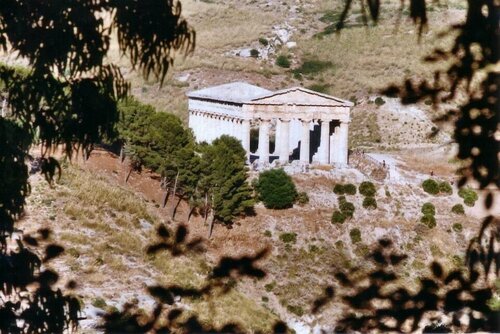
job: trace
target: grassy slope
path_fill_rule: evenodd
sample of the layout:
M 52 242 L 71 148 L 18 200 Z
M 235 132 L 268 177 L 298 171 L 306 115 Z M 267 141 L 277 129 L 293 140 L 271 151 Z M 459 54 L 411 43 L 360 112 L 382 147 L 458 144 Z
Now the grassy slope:
M 189 256 L 173 257 L 165 252 L 152 257 L 145 255 L 145 247 L 155 240 L 154 226 L 161 221 L 153 205 L 134 193 L 97 174 L 74 167 L 70 167 L 63 170 L 63 177 L 54 188 L 50 188 L 39 176 L 32 180 L 33 192 L 29 199 L 27 210 L 28 216 L 19 223 L 20 228 L 26 231 L 35 230 L 43 226 L 54 230 L 53 239 L 66 247 L 65 255 L 54 263 L 57 271 L 62 275 L 61 285 L 73 278 L 79 283 L 78 294 L 87 307 L 100 298 L 106 299 L 107 307 L 115 306 L 119 307 L 123 303 L 137 298 L 140 302 L 140 307 L 149 308 L 153 302 L 144 289 L 144 285 L 154 285 L 155 283 L 179 285 L 185 287 L 200 287 L 204 282 L 204 278 L 210 271 L 211 266 L 203 255 L 190 254 Z M 222 315 L 230 314 L 233 321 L 241 323 L 249 330 L 267 330 L 276 316 L 232 287 L 227 294 L 208 299 L 184 300 L 182 302 L 197 312 L 203 322 L 217 326 L 222 324 Z

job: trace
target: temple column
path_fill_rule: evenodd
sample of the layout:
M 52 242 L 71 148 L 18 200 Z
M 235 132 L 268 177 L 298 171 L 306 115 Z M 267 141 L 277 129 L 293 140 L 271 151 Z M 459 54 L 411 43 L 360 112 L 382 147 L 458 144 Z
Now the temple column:
M 342 165 L 347 165 L 348 155 L 348 122 L 346 122 L 342 121 L 340 125 L 339 132 L 339 136 L 338 140 L 339 144 L 339 150 L 338 154 L 339 158 L 339 163 L 344 164 Z
M 279 119 L 276 120 L 275 135 L 275 143 L 273 155 L 279 154 L 280 150 L 281 132 L 281 120 Z
M 250 153 L 250 120 L 246 119 L 242 120 L 242 145 L 245 150 L 247 153 L 247 157 L 249 157 Z
M 333 164 L 338 164 L 339 162 L 338 156 L 339 148 L 338 136 L 339 132 L 339 128 L 340 127 L 336 126 L 331 136 L 330 141 L 330 163 Z
M 310 153 L 310 121 L 306 121 L 302 120 L 301 138 L 300 153 L 300 161 L 303 162 L 309 163 Z
M 258 146 L 259 160 L 261 164 L 265 164 L 269 163 L 269 135 L 270 121 L 268 120 L 263 119 L 260 121 L 259 130 L 259 139 Z
M 280 125 L 279 138 L 278 136 L 279 140 L 278 139 L 276 140 L 279 145 L 277 148 L 279 155 L 279 161 L 283 163 L 285 163 L 289 162 L 289 136 L 290 124 L 290 120 L 280 120 Z
M 329 134 L 330 130 L 330 120 L 321 120 L 320 140 L 319 153 L 319 163 L 323 164 L 327 164 L 329 163 L 330 143 L 330 138 Z

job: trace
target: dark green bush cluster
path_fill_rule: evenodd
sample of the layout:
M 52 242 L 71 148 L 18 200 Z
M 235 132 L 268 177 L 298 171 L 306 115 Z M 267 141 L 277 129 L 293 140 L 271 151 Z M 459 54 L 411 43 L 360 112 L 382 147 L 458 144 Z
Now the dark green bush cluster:
M 350 183 L 344 185 L 344 193 L 348 195 L 355 195 L 357 190 L 355 185 Z
M 339 210 L 335 210 L 332 215 L 331 220 L 332 224 L 343 224 L 347 218 L 352 218 L 355 211 L 355 207 L 353 203 L 347 201 L 344 195 L 338 197 Z
M 436 225 L 436 220 L 434 216 L 432 215 L 425 215 L 421 218 L 420 222 L 429 227 L 430 228 L 434 228 Z
M 296 243 L 297 238 L 297 234 L 293 232 L 289 233 L 282 233 L 279 238 L 280 238 L 281 241 L 285 243 Z
M 436 225 L 435 213 L 436 213 L 435 207 L 432 203 L 428 202 L 427 202 L 425 203 L 424 203 L 421 209 L 421 211 L 423 215 L 420 221 L 424 224 L 431 228 L 435 227 Z
M 339 210 L 335 210 L 332 215 L 331 220 L 332 224 L 343 224 L 347 218 L 345 214 L 344 214 L 340 211 Z
M 339 204 L 340 211 L 347 217 L 352 218 L 355 210 L 354 204 L 350 202 L 344 201 L 343 202 Z
M 293 181 L 289 175 L 285 173 L 283 169 L 272 169 L 261 173 L 255 187 L 259 197 L 267 208 L 272 209 L 283 209 L 291 207 L 295 201 L 298 195 Z
M 351 195 L 355 195 L 357 190 L 355 185 L 350 183 L 345 185 L 338 183 L 337 185 L 336 183 L 333 189 L 333 192 L 338 195 L 344 195 L 342 194 Z
M 292 313 L 300 317 L 304 315 L 304 311 L 302 307 L 300 306 L 291 305 L 287 305 L 287 310 Z
M 261 37 L 260 39 L 259 37 L 259 43 L 264 46 L 266 46 L 270 43 L 269 42 L 266 38 Z
M 385 104 L 385 100 L 381 97 L 377 97 L 374 102 L 376 102 L 374 103 L 378 106 L 382 106 L 381 105 Z
M 445 181 L 438 182 L 438 181 L 431 179 L 427 179 L 422 183 L 422 187 L 424 191 L 432 195 L 436 195 L 441 194 L 451 195 L 453 192 L 452 186 L 449 182 Z
M 258 58 L 260 54 L 258 50 L 256 49 L 251 49 L 250 52 L 250 56 L 254 58 Z
M 365 209 L 376 209 L 377 207 L 377 203 L 375 198 L 373 197 L 365 197 L 362 204 Z
M 276 65 L 277 65 L 284 68 L 290 68 L 291 64 L 290 60 L 289 59 L 286 55 L 279 55 L 276 60 Z
M 456 232 L 461 232 L 463 229 L 463 227 L 461 223 L 455 223 L 452 225 L 452 229 Z
M 464 215 L 465 213 L 465 212 L 464 208 L 462 204 L 456 204 L 451 208 L 451 212 L 452 212 L 459 215 Z
M 367 197 L 373 197 L 376 193 L 376 189 L 375 185 L 371 182 L 367 181 L 365 181 L 361 183 L 359 187 L 359 193 Z
M 478 199 L 478 195 L 477 194 L 474 190 L 469 187 L 465 187 L 467 188 L 461 188 L 458 193 L 459 196 L 464 199 L 464 204 L 470 207 L 473 207 Z
M 309 197 L 307 193 L 305 192 L 299 192 L 297 195 L 296 200 L 300 205 L 304 205 L 309 203 Z
M 362 240 L 361 236 L 361 232 L 358 228 L 354 228 L 350 230 L 350 237 L 353 244 L 356 243 L 361 242 Z
M 330 68 L 334 68 L 334 64 L 330 61 L 323 61 L 315 59 L 312 59 L 308 60 L 304 60 L 300 67 L 297 68 L 292 71 L 295 73 L 299 73 L 305 75 L 314 75 L 324 71 Z
M 439 191 L 441 194 L 445 194 L 449 195 L 453 194 L 453 190 L 451 184 L 447 181 L 443 181 L 439 183 Z
M 430 215 L 434 216 L 436 211 L 435 208 L 435 207 L 432 203 L 428 202 L 424 203 L 421 209 L 422 214 L 426 215 Z
M 432 195 L 436 195 L 438 194 L 440 190 L 439 185 L 435 180 L 431 179 L 426 179 L 428 180 L 423 181 L 422 186 L 423 190 L 428 193 Z

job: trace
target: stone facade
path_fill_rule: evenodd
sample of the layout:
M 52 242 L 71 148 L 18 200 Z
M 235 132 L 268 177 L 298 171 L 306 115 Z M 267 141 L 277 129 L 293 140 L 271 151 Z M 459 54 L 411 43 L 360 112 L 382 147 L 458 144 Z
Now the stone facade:
M 283 164 L 293 160 L 299 160 L 305 164 L 316 162 L 320 164 L 346 165 L 348 149 L 348 125 L 350 121 L 350 108 L 354 105 L 350 102 L 300 87 L 286 89 L 274 92 L 242 82 L 237 82 L 204 89 L 188 93 L 189 103 L 189 124 L 198 142 L 210 142 L 224 134 L 235 137 L 240 140 L 248 155 L 250 161 L 257 159 L 260 164 L 267 164 L 277 159 Z M 250 134 L 251 129 L 258 129 L 258 147 L 252 151 Z M 270 152 L 271 135 L 274 137 L 274 152 Z

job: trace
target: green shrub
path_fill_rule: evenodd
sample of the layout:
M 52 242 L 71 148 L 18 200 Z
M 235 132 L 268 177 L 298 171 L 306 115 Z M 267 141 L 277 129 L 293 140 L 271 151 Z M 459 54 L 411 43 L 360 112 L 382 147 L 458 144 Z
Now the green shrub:
M 339 206 L 343 203 L 345 203 L 347 201 L 345 196 L 343 195 L 339 196 L 337 197 L 339 198 L 337 198 Z
M 344 201 L 346 202 L 342 202 L 339 207 L 342 213 L 348 217 L 353 217 L 353 214 L 355 210 L 354 204 L 350 202 Z
M 287 56 L 285 55 L 279 55 L 276 60 L 276 65 L 277 65 L 284 68 L 290 68 L 291 64 L 291 63 Z
M 350 183 L 345 185 L 344 186 L 344 193 L 348 195 L 355 195 L 357 190 L 355 185 Z
M 335 224 L 343 224 L 347 218 L 345 214 L 338 210 L 335 210 L 332 215 L 331 220 L 332 223 Z
M 264 287 L 267 292 L 271 292 L 276 286 L 276 281 L 273 281 L 273 282 L 266 284 Z
M 372 197 L 376 194 L 376 190 L 375 186 L 372 182 L 366 181 L 365 181 L 361 183 L 359 187 L 359 193 L 367 197 Z
M 294 243 L 295 245 L 297 238 L 297 234 L 293 232 L 289 233 L 282 233 L 279 238 L 280 238 L 281 241 L 285 243 Z
M 378 106 L 382 106 L 381 105 L 385 104 L 385 100 L 381 97 L 377 97 L 374 102 L 376 102 L 374 103 Z
M 463 229 L 463 227 L 461 223 L 455 223 L 452 225 L 452 229 L 456 232 L 461 232 Z
M 283 169 L 272 169 L 261 173 L 256 184 L 256 190 L 260 199 L 268 209 L 283 209 L 291 207 L 297 198 L 297 192 L 293 181 L 289 175 L 285 173 Z
M 306 88 L 320 93 L 327 94 L 330 86 L 327 84 L 316 83 L 311 85 L 306 87 Z M 297 75 L 301 75 L 301 73 L 296 73 Z M 295 73 L 294 74 L 295 76 Z
M 268 237 L 272 237 L 272 232 L 270 230 L 266 230 L 264 233 L 265 236 Z
M 451 208 L 451 212 L 452 212 L 459 215 L 464 215 L 465 213 L 465 212 L 464 208 L 462 204 L 456 204 Z
M 107 305 L 104 299 L 98 297 L 92 300 L 91 305 L 97 308 L 104 309 Z
M 300 316 L 304 315 L 304 311 L 302 307 L 301 306 L 287 305 L 287 310 L 292 313 L 300 317 Z
M 315 59 L 310 59 L 308 60 L 304 60 L 300 67 L 294 70 L 293 72 L 296 73 L 306 74 L 312 75 L 317 74 L 335 66 L 334 65 L 331 61 L 323 61 Z
M 265 38 L 261 38 L 263 37 L 259 38 L 259 43 L 264 46 L 267 46 L 269 43 L 267 39 Z
M 267 303 L 269 300 L 270 299 L 266 296 L 262 296 L 261 298 L 262 302 Z
M 354 228 L 350 230 L 350 237 L 353 244 L 360 242 L 361 242 L 362 238 L 361 237 L 361 232 L 358 228 Z
M 365 197 L 362 204 L 364 208 L 369 209 L 376 209 L 377 207 L 377 203 L 375 198 L 370 196 L 366 197 Z
M 341 184 L 335 184 L 334 189 L 333 187 L 333 192 L 338 195 L 340 195 L 344 194 L 345 190 L 344 192 L 344 186 Z
M 434 228 L 436 225 L 436 220 L 434 216 L 435 215 L 425 215 L 421 218 L 420 222 L 424 224 L 430 228 Z
M 453 190 L 452 187 L 449 182 L 445 181 L 443 181 L 439 183 L 439 192 L 441 193 L 450 195 L 453 194 Z
M 297 195 L 296 201 L 301 205 L 304 205 L 309 203 L 309 198 L 307 193 L 305 192 L 299 192 Z
M 435 214 L 435 207 L 432 203 L 426 202 L 428 203 L 424 203 L 421 209 L 421 211 L 424 215 L 430 215 L 434 216 Z
M 422 183 L 422 187 L 424 191 L 428 193 L 433 195 L 437 195 L 439 192 L 439 185 L 435 180 L 431 179 L 427 179 Z
M 472 189 L 469 187 L 465 187 L 467 188 L 461 188 L 458 193 L 458 194 L 462 199 L 463 197 L 464 203 L 468 206 L 473 207 L 478 198 L 478 196 L 476 192 Z
M 257 49 L 251 49 L 250 52 L 250 56 L 254 58 L 258 58 L 260 53 L 259 52 Z

